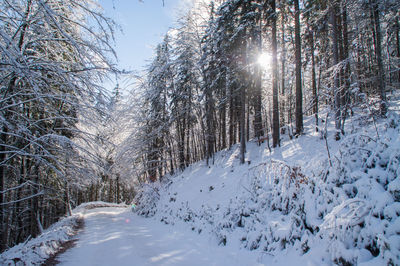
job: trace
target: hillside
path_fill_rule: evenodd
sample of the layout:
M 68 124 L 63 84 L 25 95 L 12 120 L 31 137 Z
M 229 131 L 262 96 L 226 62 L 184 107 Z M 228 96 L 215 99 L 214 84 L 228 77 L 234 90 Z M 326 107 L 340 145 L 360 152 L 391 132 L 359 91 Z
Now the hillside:
M 114 262 L 120 265 L 131 265 L 135 262 L 145 265 L 228 265 L 399 265 L 400 261 L 400 105 L 399 96 L 392 96 L 389 113 L 385 119 L 372 116 L 374 109 L 366 106 L 357 111 L 360 115 L 348 119 L 345 138 L 338 142 L 332 139 L 333 124 L 328 120 L 328 143 L 332 166 L 329 162 L 325 139 L 318 133 L 314 132 L 312 118 L 306 118 L 306 134 L 296 139 L 283 138 L 281 147 L 270 152 L 263 143 L 260 147 L 254 142 L 248 143 L 246 164 L 240 165 L 238 156 L 239 146 L 217 153 L 213 165 L 207 166 L 204 161 L 192 165 L 184 171 L 173 176 L 165 177 L 163 181 L 144 185 L 136 198 L 137 214 L 148 218 L 139 217 L 123 205 L 95 202 L 83 204 L 74 210 L 73 215 L 55 224 L 38 237 L 9 249 L 0 255 L 0 264 L 11 265 L 39 265 L 58 254 L 66 242 L 71 241 L 77 244 L 57 258 L 63 263 L 73 265 L 108 265 Z
M 332 265 L 398 265 L 400 261 L 400 170 L 400 107 L 398 96 L 392 96 L 387 118 L 377 118 L 373 105 L 360 107 L 356 115 L 346 121 L 345 136 L 339 141 L 335 141 L 333 135 L 333 121 L 328 119 L 328 145 L 331 158 L 329 161 L 327 145 L 321 133 L 314 131 L 314 121 L 312 117 L 305 118 L 305 134 L 296 139 L 291 140 L 284 134 L 280 147 L 269 152 L 265 143 L 259 146 L 253 140 L 249 143 L 244 166 L 239 164 L 239 145 L 216 154 L 214 164 L 207 166 L 204 161 L 192 165 L 182 172 L 173 176 L 166 177 L 159 183 L 145 185 L 136 198 L 138 213 L 172 226 L 182 224 L 197 233 L 209 236 L 212 242 L 232 250 L 245 249 L 251 250 L 261 265 Z

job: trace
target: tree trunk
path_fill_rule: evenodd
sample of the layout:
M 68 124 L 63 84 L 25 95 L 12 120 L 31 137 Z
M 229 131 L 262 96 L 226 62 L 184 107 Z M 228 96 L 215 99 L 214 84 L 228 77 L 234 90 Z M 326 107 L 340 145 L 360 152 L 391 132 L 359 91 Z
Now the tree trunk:
M 42 230 L 39 218 L 39 196 L 37 195 L 39 192 L 39 187 L 40 177 L 39 179 L 40 172 L 39 165 L 35 165 L 33 170 L 33 174 L 34 180 L 32 181 L 36 184 L 33 186 L 31 191 L 32 195 L 36 195 L 31 199 L 31 213 L 30 222 L 31 222 L 30 229 L 31 227 L 30 233 L 32 237 L 36 237 L 40 232 Z
M 68 216 L 72 215 L 72 211 L 70 203 L 69 185 L 67 181 L 65 181 L 64 186 L 64 199 L 65 211 L 65 215 Z M 96 201 L 97 199 L 97 194 L 96 196 Z M 97 189 L 96 190 L 97 192 Z
M 234 106 L 234 102 L 233 89 L 231 85 L 229 88 L 230 95 L 229 96 L 229 148 L 233 146 L 235 143 L 235 134 L 234 125 L 235 121 L 234 116 L 235 110 Z
M 302 90 L 301 69 L 302 65 L 301 64 L 301 47 L 300 24 L 300 19 L 299 0 L 294 0 L 295 10 L 295 51 L 296 71 L 295 69 L 296 75 L 296 135 L 299 135 L 303 133 L 303 117 L 302 96 Z
M 281 5 L 281 95 L 283 96 L 280 101 L 281 107 L 281 113 L 280 111 L 282 129 L 283 135 L 285 131 L 285 116 L 286 108 L 285 85 L 285 81 L 286 75 L 285 77 L 286 57 L 286 50 L 285 29 L 285 15 L 286 15 L 284 2 L 282 2 Z
M 207 130 L 206 141 L 207 153 L 206 155 L 207 165 L 209 165 L 209 160 L 213 155 L 215 151 L 214 152 L 215 134 L 215 129 L 214 114 L 215 110 L 213 98 L 212 93 L 210 88 L 206 88 L 205 94 L 206 106 L 206 124 Z
M 272 120 L 273 126 L 272 124 L 273 146 L 274 148 L 280 145 L 280 135 L 279 128 L 280 130 L 279 121 L 279 113 L 278 90 L 278 80 L 277 51 L 277 38 L 276 34 L 277 32 L 276 19 L 277 21 L 276 14 L 276 9 L 275 0 L 271 0 L 271 8 L 273 13 L 272 18 L 272 63 L 273 81 L 272 79 L 273 85 L 273 111 Z
M 315 56 L 314 37 L 314 33 L 312 29 L 311 31 L 311 47 L 312 67 L 312 84 L 313 104 L 313 112 L 315 116 L 315 129 L 317 133 L 318 131 L 318 95 L 317 88 L 316 77 L 315 64 L 316 66 L 315 60 Z
M 109 189 L 108 202 L 112 203 L 113 201 L 113 184 L 112 179 L 113 178 L 109 177 Z
M 5 144 L 7 143 L 7 127 L 3 126 L 1 137 L 0 154 L 0 192 L 4 191 L 6 187 L 5 184 L 6 171 L 6 167 L 5 163 L 7 156 L 5 152 L 6 152 Z M 4 204 L 6 200 L 5 199 L 5 193 L 0 193 L 0 217 L 1 235 L 1 239 L 0 252 L 4 251 L 7 247 L 6 239 L 7 239 L 6 235 L 7 233 L 5 229 L 6 228 L 5 224 L 5 220 L 6 214 L 5 216 L 6 209 Z
M 379 6 L 378 2 L 375 0 L 370 0 L 370 2 L 372 10 L 374 22 L 374 30 L 376 38 L 375 39 L 376 44 L 375 47 L 375 51 L 378 68 L 378 86 L 381 103 L 380 110 L 381 108 L 381 114 L 384 115 L 386 114 L 387 110 L 386 98 L 385 83 L 384 71 L 382 55 L 382 46 L 381 42 L 382 42 L 380 21 Z
M 255 93 L 254 97 L 254 130 L 255 138 L 260 139 L 264 134 L 262 126 L 262 71 L 261 67 L 258 63 L 256 66 L 255 73 L 255 80 L 254 84 L 255 88 L 254 89 Z M 262 26 L 260 21 L 259 29 L 255 30 L 256 47 L 257 47 L 258 54 L 260 55 L 262 51 L 262 43 L 261 30 Z
M 398 19 L 396 22 L 396 39 L 397 43 L 396 47 L 397 53 L 397 58 L 400 58 L 400 24 Z M 398 82 L 400 85 L 400 68 L 398 68 Z
M 246 92 L 244 86 L 242 86 L 240 91 L 240 118 L 239 122 L 240 132 L 240 160 L 241 164 L 244 164 L 245 160 L 246 146 L 246 136 L 245 123 L 246 107 L 245 102 L 246 104 Z
M 343 48 L 343 60 L 345 60 L 345 66 L 343 70 L 343 79 L 342 98 L 341 102 L 342 108 L 344 108 L 341 115 L 342 119 L 341 124 L 341 131 L 343 135 L 344 133 L 344 127 L 347 114 L 347 110 L 349 105 L 350 97 L 349 93 L 350 87 L 350 72 L 349 47 L 348 25 L 347 16 L 347 8 L 344 4 L 343 7 L 342 14 Z
M 227 136 L 226 127 L 227 126 L 226 121 L 226 80 L 224 80 L 223 85 L 223 87 L 221 84 L 221 95 L 222 101 L 220 104 L 220 115 L 221 131 L 222 143 L 221 141 L 220 149 L 222 149 L 226 148 L 227 144 L 227 140 L 226 139 Z
M 334 71 L 334 75 L 333 90 L 332 89 L 334 100 L 335 122 L 335 128 L 336 130 L 335 135 L 335 139 L 338 140 L 340 139 L 341 121 L 340 99 L 341 99 L 340 95 L 339 86 L 339 78 L 337 72 L 338 71 Z M 330 3 L 330 8 L 329 12 L 330 16 L 330 22 L 332 30 L 332 44 L 333 64 L 335 66 L 337 66 L 339 62 L 338 45 L 337 19 L 336 13 L 337 9 L 335 1 Z

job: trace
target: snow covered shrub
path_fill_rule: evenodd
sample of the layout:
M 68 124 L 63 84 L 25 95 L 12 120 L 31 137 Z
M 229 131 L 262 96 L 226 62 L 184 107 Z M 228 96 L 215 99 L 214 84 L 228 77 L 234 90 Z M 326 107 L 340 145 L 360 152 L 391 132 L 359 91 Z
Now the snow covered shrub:
M 143 184 L 140 189 L 136 195 L 134 199 L 134 201 L 137 207 L 136 208 L 136 212 L 140 215 L 146 217 L 150 217 L 154 216 L 157 210 L 157 204 L 160 198 L 160 191 L 162 186 L 159 182 L 155 182 L 153 183 Z
M 335 206 L 331 212 L 324 217 L 324 222 L 321 227 L 320 236 L 331 243 L 332 260 L 338 264 L 357 264 L 363 261 L 376 257 L 389 265 L 397 264 L 400 260 L 400 209 L 399 198 L 400 186 L 399 175 L 400 141 L 399 116 L 392 115 L 380 133 L 376 132 L 376 136 L 370 136 L 363 133 L 357 133 L 346 138 L 343 142 L 334 165 L 333 171 L 328 175 L 325 190 L 333 193 Z
M 288 246 L 300 241 L 305 231 L 314 231 L 315 223 L 311 222 L 307 222 L 305 209 L 313 205 L 305 202 L 309 201 L 313 201 L 311 196 L 314 189 L 314 184 L 306 176 L 298 166 L 291 166 L 283 162 L 271 160 L 251 168 L 247 177 L 248 181 L 244 181 L 242 193 L 230 201 L 230 203 L 222 213 L 220 218 L 214 224 L 212 231 L 221 245 L 231 241 L 239 240 L 242 246 L 251 250 L 258 249 L 270 253 L 284 249 Z M 305 244 L 303 247 L 303 252 L 307 251 L 309 247 Z
M 307 201 L 313 201 L 313 197 L 314 183 L 304 174 L 299 166 L 292 166 L 284 162 L 272 160 L 260 166 L 264 169 L 258 171 L 258 175 L 254 175 L 252 188 L 264 207 L 270 212 L 264 233 L 265 242 L 263 246 L 264 250 L 270 252 L 283 249 L 290 245 L 294 245 L 295 241 L 300 241 L 302 236 L 306 230 L 314 232 L 313 223 L 307 224 L 306 213 L 306 207 L 310 207 Z

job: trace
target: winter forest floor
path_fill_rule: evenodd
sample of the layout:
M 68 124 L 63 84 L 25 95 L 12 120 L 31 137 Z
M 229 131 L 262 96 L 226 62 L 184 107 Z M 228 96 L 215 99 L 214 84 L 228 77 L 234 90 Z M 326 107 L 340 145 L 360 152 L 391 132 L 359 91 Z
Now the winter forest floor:
M 346 119 L 346 134 L 338 143 L 333 136 L 334 121 L 328 120 L 328 143 L 332 166 L 329 162 L 326 143 L 319 132 L 315 132 L 313 117 L 305 117 L 305 134 L 296 139 L 290 139 L 283 134 L 281 146 L 269 152 L 265 143 L 259 146 L 252 140 L 247 144 L 246 165 L 239 164 L 239 145 L 217 153 L 213 165 L 207 166 L 204 161 L 189 166 L 185 171 L 164 178 L 162 182 L 145 185 L 135 199 L 138 206 L 135 214 L 129 208 L 102 203 L 91 203 L 78 207 L 72 216 L 60 221 L 37 238 L 12 248 L 0 255 L 0 265 L 11 265 L 20 262 L 28 264 L 40 264 L 57 251 L 63 242 L 70 240 L 79 219 L 84 219 L 85 227 L 76 237 L 75 246 L 56 257 L 61 265 L 364 265 L 400 265 L 400 96 L 391 94 L 389 112 L 386 118 L 380 118 L 373 113 L 374 107 L 360 106 L 356 116 Z
M 88 211 L 85 215 L 85 230 L 78 235 L 76 245 L 58 257 L 61 266 L 76 265 L 181 265 L 246 265 L 249 261 L 244 254 L 249 252 L 245 251 L 238 253 L 210 243 L 205 237 L 195 234 L 186 228 L 168 226 L 153 220 L 138 216 L 126 208 L 98 208 Z

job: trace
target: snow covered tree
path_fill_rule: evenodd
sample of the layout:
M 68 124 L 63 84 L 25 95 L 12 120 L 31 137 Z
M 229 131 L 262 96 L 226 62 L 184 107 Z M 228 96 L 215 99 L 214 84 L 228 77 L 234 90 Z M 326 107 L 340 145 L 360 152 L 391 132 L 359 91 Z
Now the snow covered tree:
M 145 108 L 147 112 L 145 132 L 146 132 L 144 143 L 147 145 L 146 160 L 148 178 L 154 182 L 159 177 L 163 176 L 164 154 L 167 148 L 167 138 L 169 135 L 170 119 L 170 115 L 168 107 L 169 101 L 168 95 L 173 85 L 173 75 L 171 63 L 169 36 L 166 35 L 162 44 L 158 45 L 156 51 L 156 55 L 148 70 L 148 89 L 145 96 Z
M 85 113 L 85 108 L 89 107 L 94 94 L 100 89 L 98 82 L 113 66 L 107 55 L 114 54 L 110 43 L 113 32 L 113 22 L 101 14 L 97 4 L 91 1 L 81 3 L 71 0 L 62 1 L 22 0 L 0 2 L 0 66 L 0 100 L 1 118 L 0 157 L 0 219 L 2 240 L 0 251 L 23 240 L 30 235 L 34 236 L 57 219 L 69 205 L 69 183 L 82 174 L 82 166 L 79 159 L 79 147 L 75 144 L 74 139 L 83 135 L 76 128 L 79 116 Z
M 191 153 L 190 150 L 191 135 L 190 134 L 196 118 L 194 114 L 194 93 L 199 86 L 196 73 L 196 66 L 195 43 L 190 30 L 190 20 L 191 18 L 190 13 L 186 16 L 182 27 L 178 29 L 178 33 L 175 41 L 174 52 L 176 58 L 173 63 L 174 67 L 174 85 L 169 92 L 171 100 L 171 122 L 174 123 L 176 129 L 179 167 L 182 170 L 189 165 Z

